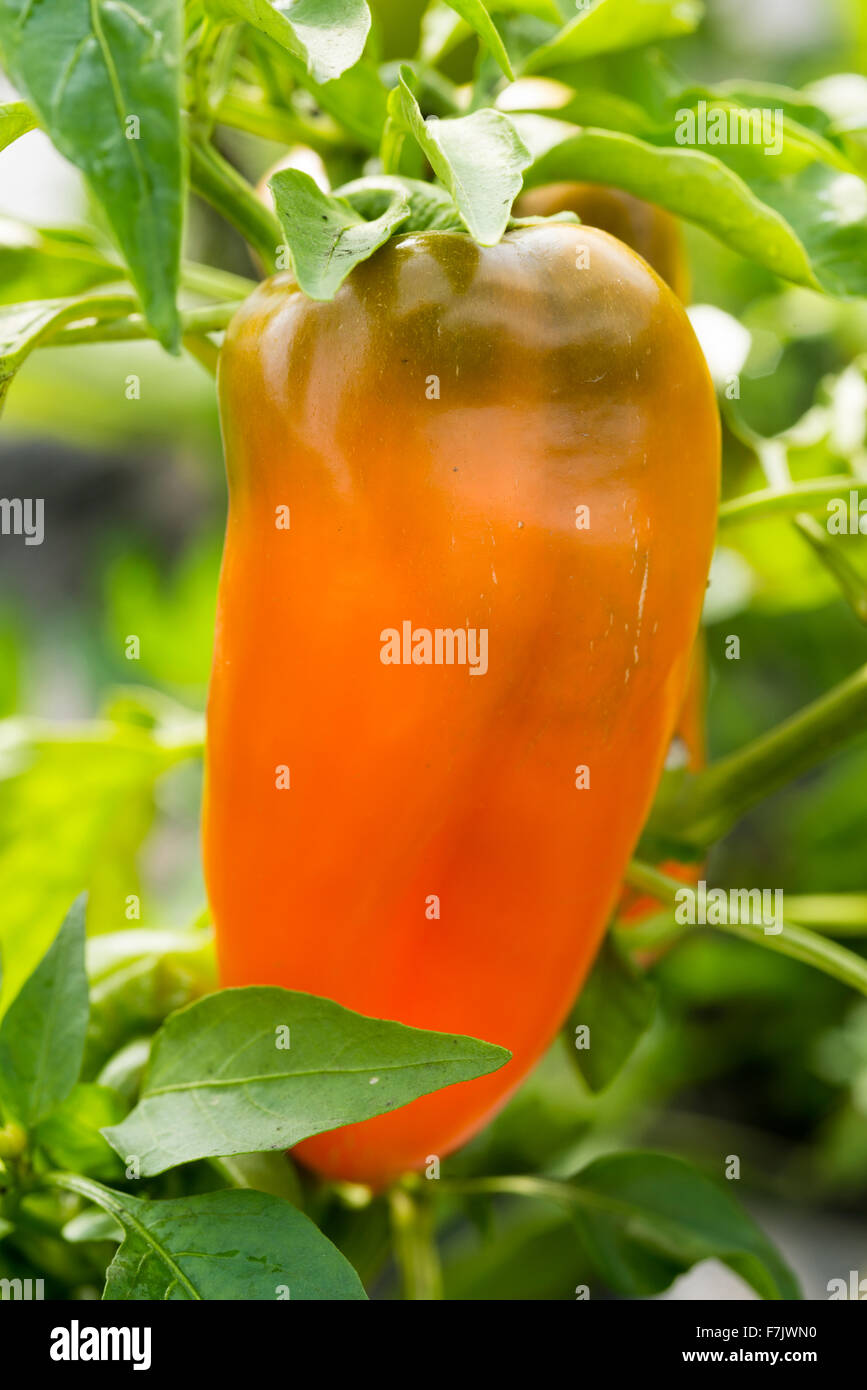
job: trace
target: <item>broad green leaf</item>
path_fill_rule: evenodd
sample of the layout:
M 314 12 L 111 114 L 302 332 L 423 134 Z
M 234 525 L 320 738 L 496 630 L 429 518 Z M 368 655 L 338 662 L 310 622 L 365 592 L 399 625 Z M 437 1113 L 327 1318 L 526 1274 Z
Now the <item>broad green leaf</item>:
M 66 298 L 80 294 L 95 286 L 121 280 L 125 277 L 125 269 L 108 260 L 87 233 L 74 230 L 36 228 L 12 219 L 0 217 L 0 304 L 18 304 L 24 301 Z
M 361 56 L 371 24 L 370 14 L 366 0 L 207 0 L 213 12 L 228 14 L 245 21 L 271 38 L 303 63 L 314 80 L 323 84 L 338 77 L 353 66 Z
M 9 720 L 0 723 L 0 880 L 3 884 L 3 910 L 0 916 L 0 942 L 5 964 L 4 1001 L 8 1002 L 44 953 L 69 902 L 84 886 L 88 891 L 88 931 L 104 932 L 124 926 L 128 894 L 138 891 L 137 853 L 153 819 L 154 789 L 157 776 L 196 752 L 196 738 L 164 728 L 149 729 L 118 721 L 72 722 L 57 726 L 36 721 Z
M 122 1124 L 105 1131 L 109 1141 L 124 1159 L 135 1156 L 144 1177 L 193 1159 L 289 1148 L 309 1136 L 395 1109 L 428 1092 L 498 1070 L 510 1057 L 504 1049 L 474 1039 L 413 1029 L 398 1023 L 367 1018 L 326 999 L 269 986 L 222 990 L 170 1016 L 155 1038 L 138 1106 Z
M 513 120 L 521 136 L 536 156 L 524 183 L 527 188 L 561 180 L 583 180 L 613 184 L 699 224 L 739 252 L 787 279 L 816 288 L 818 283 L 803 242 L 781 214 L 757 196 L 743 179 L 713 156 L 693 148 L 660 148 L 623 133 L 576 127 L 541 116 L 515 116 Z
M 36 128 L 37 123 L 29 107 L 24 102 L 12 102 L 4 104 L 0 103 L 0 150 L 4 149 L 21 136 Z
M 0 53 L 13 82 L 29 102 L 58 150 L 84 174 L 103 209 L 125 257 L 148 319 L 161 343 L 173 350 L 179 345 L 180 323 L 175 300 L 178 285 L 183 214 L 183 166 L 180 117 L 182 18 L 181 0 L 129 0 L 122 5 L 106 0 L 65 0 L 59 3 L 30 4 L 28 0 L 0 0 Z
M 449 5 L 477 34 L 504 74 L 511 79 L 513 75 L 509 57 L 499 33 L 490 16 L 489 9 L 479 0 L 448 0 Z
M 29 354 L 47 338 L 68 324 L 89 319 L 109 319 L 123 316 L 137 309 L 137 301 L 128 293 L 104 293 L 65 299 L 33 301 L 0 308 L 0 411 L 15 375 Z
M 389 103 L 391 114 L 399 115 L 422 149 L 435 173 L 450 194 L 474 239 L 482 245 L 494 245 L 499 242 L 508 224 L 512 204 L 521 187 L 523 170 L 531 163 L 531 156 L 508 116 L 492 109 L 482 109 L 463 117 L 425 120 L 407 83 L 409 70 L 405 69 Z
M 100 1132 L 102 1128 L 120 1122 L 128 1109 L 118 1093 L 108 1087 L 91 1083 L 83 1083 L 74 1087 L 71 1093 L 36 1127 L 35 1141 L 45 1152 L 56 1167 L 111 1180 L 123 1179 L 123 1166 Z
M 50 1114 L 72 1091 L 80 1072 L 88 1015 L 88 992 L 84 961 L 85 899 L 83 894 L 71 907 L 47 953 L 23 986 L 0 1023 L 0 1101 L 5 1115 L 28 1128 Z
M 588 7 L 582 4 L 581 11 L 555 37 L 531 54 L 523 67 L 526 72 L 539 72 L 602 53 L 647 44 L 660 39 L 692 32 L 697 26 L 704 10 L 700 0 L 597 0 Z
M 652 1021 L 656 1003 L 656 990 L 609 933 L 604 940 L 591 972 L 565 1026 L 566 1043 L 582 1076 L 592 1091 L 603 1090 L 615 1077 Z M 584 1026 L 589 1030 L 587 1048 L 576 1048 L 576 1028 Z
M 663 1291 L 675 1277 L 703 1259 L 715 1258 L 725 1263 L 765 1299 L 797 1299 L 802 1297 L 794 1275 L 759 1228 L 721 1184 L 713 1181 L 680 1159 L 652 1153 L 630 1152 L 600 1158 L 578 1173 L 570 1184 L 579 1196 L 576 1220 L 584 1247 L 607 1286 L 625 1297 L 648 1297 Z
M 107 1272 L 104 1299 L 124 1301 L 280 1301 L 364 1300 L 366 1296 L 354 1268 L 306 1216 L 282 1198 L 250 1190 L 214 1192 L 167 1200 L 142 1200 L 86 1180 L 69 1177 L 63 1185 L 98 1205 L 122 1227 L 123 1241 Z
M 274 175 L 269 184 L 286 239 L 298 285 L 313 299 L 330 300 L 354 267 L 371 256 L 409 216 L 409 201 L 402 189 L 383 195 L 384 209 L 370 222 L 359 214 L 346 199 L 323 193 L 309 175 L 297 169 L 286 169 Z

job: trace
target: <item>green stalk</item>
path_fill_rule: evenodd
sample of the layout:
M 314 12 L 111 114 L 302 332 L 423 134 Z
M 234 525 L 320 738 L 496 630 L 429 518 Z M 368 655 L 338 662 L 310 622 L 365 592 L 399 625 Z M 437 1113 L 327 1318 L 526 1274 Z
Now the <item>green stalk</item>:
M 792 516 L 804 511 L 824 507 L 828 500 L 843 496 L 854 490 L 860 495 L 867 494 L 867 480 L 855 478 L 849 474 L 794 482 L 784 489 L 763 489 L 724 502 L 719 509 L 719 527 L 763 520 L 772 517 Z
M 704 771 L 682 777 L 668 794 L 663 793 L 649 821 L 649 835 L 681 842 L 701 850 L 723 836 L 746 811 L 841 748 L 867 729 L 867 664 L 828 693 L 737 752 L 714 763 Z
M 212 113 L 217 123 L 282 144 L 304 144 L 322 155 L 343 149 L 344 138 L 336 126 L 318 119 L 308 118 L 293 110 L 278 107 L 259 99 L 254 100 L 240 95 L 235 91 L 226 95 Z
M 197 262 L 185 261 L 182 266 L 181 283 L 184 288 L 210 298 L 244 300 L 257 287 L 258 281 Z
M 842 551 L 838 538 L 832 537 L 816 518 L 806 513 L 795 516 L 794 525 L 811 547 L 825 567 L 835 580 L 849 605 L 860 622 L 867 623 L 867 584 Z
M 278 250 L 284 239 L 278 220 L 260 201 L 251 185 L 218 152 L 213 146 L 193 136 L 190 141 L 190 177 L 194 190 L 232 225 L 237 229 L 258 255 L 269 274 L 275 269 Z
M 98 323 L 73 326 L 60 331 L 50 339 L 50 346 L 70 346 L 85 343 L 148 340 L 154 336 L 146 320 L 139 314 Z M 182 329 L 184 336 L 205 334 L 224 330 L 238 309 L 238 302 L 234 300 L 229 303 L 210 305 L 186 311 L 181 315 Z
M 397 1184 L 388 1193 L 395 1256 L 401 1272 L 405 1299 L 415 1301 L 435 1301 L 443 1298 L 442 1275 L 436 1243 L 434 1211 L 430 1203 L 418 1192 L 409 1190 L 408 1184 Z

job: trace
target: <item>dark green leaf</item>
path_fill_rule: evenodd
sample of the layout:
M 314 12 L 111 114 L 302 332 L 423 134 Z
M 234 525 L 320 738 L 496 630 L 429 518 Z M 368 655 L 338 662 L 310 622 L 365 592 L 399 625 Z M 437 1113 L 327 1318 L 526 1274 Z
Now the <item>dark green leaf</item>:
M 118 1093 L 105 1086 L 90 1083 L 78 1085 L 36 1128 L 35 1141 L 47 1154 L 56 1167 L 107 1179 L 123 1178 L 123 1168 L 118 1158 L 100 1132 L 101 1128 L 121 1122 L 127 1108 Z
M 656 991 L 645 975 L 608 933 L 604 940 L 591 972 L 565 1026 L 567 1044 L 578 1068 L 591 1090 L 601 1091 L 613 1080 L 652 1021 L 656 1003 Z M 575 1047 L 575 1029 L 581 1026 L 587 1026 L 589 1046 L 584 1048 Z
M 28 1128 L 44 1118 L 70 1094 L 79 1076 L 88 1017 L 88 992 L 84 961 L 85 899 L 83 895 L 74 902 L 47 954 L 24 984 L 0 1023 L 0 1100 L 5 1114 Z
M 100 1205 L 123 1228 L 124 1240 L 108 1270 L 104 1298 L 124 1301 L 251 1300 L 360 1300 L 367 1297 L 353 1268 L 308 1218 L 289 1203 L 277 1197 L 250 1190 L 216 1192 L 169 1200 L 143 1200 L 101 1187 L 92 1182 L 71 1180 L 67 1186 Z
M 122 1157 L 136 1157 L 143 1177 L 193 1159 L 288 1148 L 309 1136 L 395 1109 L 428 1092 L 495 1071 L 510 1058 L 504 1049 L 469 1038 L 419 1030 L 397 1023 L 366 1018 L 326 999 L 273 987 L 227 989 L 198 1001 L 169 1018 L 155 1038 L 138 1106 L 122 1124 L 106 1131 L 106 1137 Z
M 585 1249 L 609 1289 L 628 1297 L 648 1297 L 662 1291 L 678 1275 L 703 1259 L 717 1258 L 738 1274 L 764 1299 L 797 1299 L 801 1297 L 796 1278 L 769 1241 L 724 1187 L 712 1181 L 684 1161 L 660 1154 L 633 1152 L 602 1157 L 577 1174 L 571 1184 L 581 1196 L 576 1219 Z
M 178 0 L 129 0 L 121 6 L 105 0 L 64 0 L 63 4 L 33 4 L 26 0 L 0 0 L 0 51 L 13 82 L 30 103 L 58 150 L 82 171 L 101 204 L 128 263 L 148 319 L 160 341 L 173 350 L 179 342 L 180 324 L 175 299 L 178 285 L 183 209 L 183 167 L 180 124 L 182 8 Z

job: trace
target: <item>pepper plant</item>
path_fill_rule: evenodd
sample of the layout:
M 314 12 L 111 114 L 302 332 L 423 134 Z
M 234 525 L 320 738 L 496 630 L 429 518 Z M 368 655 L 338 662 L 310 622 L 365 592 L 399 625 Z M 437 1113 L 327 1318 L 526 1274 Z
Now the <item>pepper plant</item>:
M 160 781 L 202 755 L 201 711 L 137 685 L 111 695 L 98 719 L 62 724 L 35 719 L 5 721 L 2 773 L 16 799 L 0 853 L 14 880 L 0 922 L 3 969 L 0 1030 L 0 1276 L 47 1279 L 53 1297 L 128 1299 L 318 1299 L 498 1297 L 497 1271 L 541 1240 L 560 1283 L 530 1296 L 656 1295 L 703 1258 L 721 1259 L 763 1298 L 799 1298 L 798 1280 L 728 1185 L 721 1160 L 634 1148 L 625 1115 L 641 1106 L 642 1057 L 684 1035 L 676 970 L 708 925 L 683 919 L 677 864 L 700 865 L 758 806 L 857 743 L 867 727 L 867 664 L 779 723 L 701 767 L 668 768 L 625 880 L 653 906 L 637 923 L 621 908 L 564 1028 L 564 1042 L 477 1141 L 383 1187 L 315 1178 L 285 1153 L 296 1144 L 509 1067 L 509 1051 L 491 1041 L 367 1017 L 326 998 L 265 984 L 218 989 L 208 913 L 172 930 L 116 927 L 118 884 L 133 873 Z M 308 298 L 325 304 L 395 236 L 456 231 L 488 249 L 537 219 L 515 215 L 518 194 L 564 181 L 610 185 L 682 219 L 705 250 L 716 240 L 771 289 L 753 330 L 756 344 L 793 294 L 828 307 L 825 322 L 845 341 L 841 316 L 867 294 L 867 79 L 839 73 L 799 88 L 736 78 L 709 85 L 690 75 L 688 43 L 702 23 L 701 5 L 674 0 L 490 0 L 437 0 L 396 9 L 359 0 L 139 0 L 121 7 L 81 0 L 0 0 L 0 56 L 12 93 L 0 108 L 0 151 L 40 129 L 85 178 L 93 212 L 86 226 L 50 229 L 5 221 L 0 232 L 0 403 L 42 351 L 152 341 L 215 374 L 225 330 L 263 277 L 285 270 Z M 761 434 L 741 408 L 737 325 L 721 312 L 695 321 L 717 387 L 726 448 L 719 553 L 755 557 L 763 535 L 784 536 L 863 625 L 867 602 L 861 559 L 827 521 L 844 498 L 847 532 L 861 535 L 865 434 L 839 428 L 840 400 L 865 416 L 867 334 L 837 377 L 821 382 L 801 422 Z M 748 922 L 707 919 L 715 940 L 746 942 L 759 974 L 770 957 L 787 957 L 853 994 L 867 994 L 867 897 L 847 891 L 791 895 L 773 932 Z M 552 1120 L 535 1147 L 523 1134 L 552 1077 L 578 1097 L 566 1122 Z M 189 209 L 207 204 L 228 250 L 207 262 L 190 252 Z M 490 1270 L 461 1253 L 475 1222 L 493 1252 Z M 578 1142 L 593 1120 L 605 1142 Z M 122 847 L 112 837 L 118 822 L 131 828 Z M 45 857 L 45 834 L 64 852 Z

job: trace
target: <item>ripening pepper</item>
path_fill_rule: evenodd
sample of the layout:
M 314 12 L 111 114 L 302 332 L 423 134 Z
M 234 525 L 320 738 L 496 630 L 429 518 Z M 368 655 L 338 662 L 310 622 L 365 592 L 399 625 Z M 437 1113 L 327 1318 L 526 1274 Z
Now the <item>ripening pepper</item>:
M 230 496 L 209 704 L 204 831 L 206 873 L 223 984 L 270 983 L 327 996 L 363 1013 L 502 1043 L 514 1056 L 498 1073 L 436 1092 L 392 1113 L 308 1139 L 295 1152 L 323 1175 L 378 1183 L 456 1148 L 488 1119 L 551 1042 L 586 975 L 619 892 L 624 868 L 649 808 L 683 698 L 712 549 L 718 489 L 719 426 L 711 378 L 680 301 L 628 247 L 594 228 L 552 222 L 513 231 L 490 249 L 455 231 L 398 235 L 352 272 L 330 303 L 308 300 L 288 272 L 261 284 L 234 318 L 220 358 L 219 387 Z
M 685 303 L 690 297 L 690 276 L 679 223 L 672 214 L 621 189 L 589 183 L 559 182 L 530 190 L 522 195 L 515 206 L 515 216 L 551 217 L 561 212 L 574 212 L 584 224 L 601 229 L 616 237 L 641 255 Z

